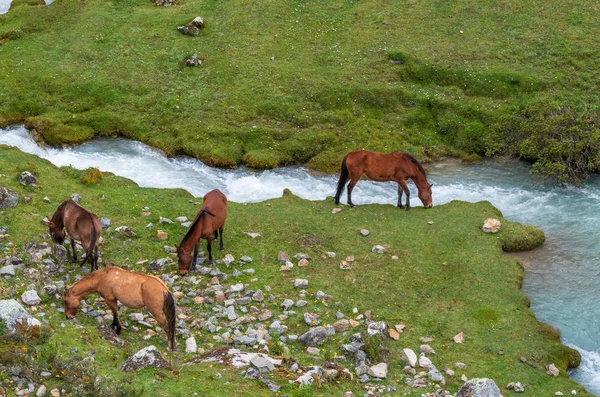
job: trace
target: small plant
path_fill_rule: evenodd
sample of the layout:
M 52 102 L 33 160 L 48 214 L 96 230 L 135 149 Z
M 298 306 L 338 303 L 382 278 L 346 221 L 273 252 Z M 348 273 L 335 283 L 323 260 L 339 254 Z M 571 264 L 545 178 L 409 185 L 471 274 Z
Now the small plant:
M 102 176 L 102 172 L 98 169 L 93 167 L 90 167 L 84 171 L 81 177 L 81 181 L 86 185 L 90 185 L 98 183 Z

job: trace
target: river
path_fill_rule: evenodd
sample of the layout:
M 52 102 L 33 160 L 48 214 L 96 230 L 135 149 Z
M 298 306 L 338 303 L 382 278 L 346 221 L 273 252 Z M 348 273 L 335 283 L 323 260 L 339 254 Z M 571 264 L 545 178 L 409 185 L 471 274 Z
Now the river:
M 529 175 L 530 166 L 520 161 L 489 161 L 476 165 L 462 165 L 455 162 L 441 162 L 430 166 L 428 181 L 433 184 L 434 206 L 456 199 L 471 202 L 487 200 L 502 211 L 506 218 L 526 224 L 534 224 L 545 231 L 547 239 L 543 247 L 525 254 L 526 267 L 523 291 L 531 300 L 531 308 L 539 320 L 553 325 L 560 329 L 564 343 L 579 350 L 583 358 L 581 366 L 569 375 L 595 395 L 600 395 L 600 305 L 594 304 L 600 300 L 600 241 L 597 230 L 600 213 L 600 180 L 598 176 L 588 181 L 583 189 L 550 187 L 539 184 Z M 74 148 L 41 148 L 29 137 L 26 129 L 21 126 L 0 130 L 0 144 L 7 144 L 46 159 L 58 166 L 70 165 L 80 169 L 94 167 L 126 177 L 145 187 L 170 188 L 184 188 L 197 197 L 214 188 L 221 189 L 233 202 L 256 202 L 281 196 L 283 189 L 287 187 L 295 194 L 308 200 L 320 200 L 333 195 L 337 179 L 335 175 L 320 176 L 298 167 L 286 167 L 257 173 L 242 167 L 235 170 L 222 170 L 209 167 L 197 160 L 183 157 L 167 158 L 160 152 L 141 143 L 122 139 L 105 138 L 94 140 Z M 355 204 L 384 203 L 395 204 L 397 197 L 396 183 L 379 183 L 360 181 L 352 192 Z M 414 185 L 410 184 L 413 205 L 420 205 Z

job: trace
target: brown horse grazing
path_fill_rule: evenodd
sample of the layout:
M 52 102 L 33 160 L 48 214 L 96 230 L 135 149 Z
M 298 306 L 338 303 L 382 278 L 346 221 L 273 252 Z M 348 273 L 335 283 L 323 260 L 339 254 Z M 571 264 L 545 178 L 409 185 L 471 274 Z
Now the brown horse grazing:
M 175 348 L 175 334 L 176 306 L 172 295 L 162 280 L 155 276 L 136 273 L 125 270 L 118 267 L 109 267 L 89 274 L 72 286 L 66 289 L 64 295 L 64 308 L 65 316 L 69 319 L 73 319 L 80 304 L 81 299 L 93 293 L 99 293 L 112 311 L 113 319 L 111 326 L 118 335 L 122 329 L 118 318 L 117 301 L 130 308 L 136 308 L 147 307 L 153 316 L 166 332 L 169 348 L 172 352 Z
M 410 211 L 410 193 L 406 181 L 411 178 L 418 189 L 418 196 L 426 209 L 432 207 L 432 185 L 427 182 L 426 174 L 420 163 L 409 154 L 398 152 L 393 152 L 388 154 L 364 150 L 349 152 L 342 161 L 340 176 L 335 197 L 335 203 L 339 204 L 340 197 L 346 183 L 349 178 L 348 191 L 348 204 L 352 207 L 351 193 L 359 178 L 364 174 L 373 181 L 396 181 L 398 185 L 398 200 L 397 205 L 400 209 L 405 207 L 401 204 L 402 192 L 406 193 L 406 209 Z
M 189 230 L 177 248 L 178 262 L 178 270 L 181 275 L 185 275 L 190 269 L 194 270 L 198 251 L 199 241 L 202 237 L 207 240 L 207 250 L 209 254 L 209 264 L 213 264 L 211 243 L 213 238 L 219 237 L 220 241 L 220 250 L 224 251 L 223 240 L 223 226 L 227 216 L 227 200 L 225 195 L 216 189 L 207 193 L 204 197 L 204 201 Z M 193 258 L 191 254 L 192 248 L 194 249 Z
M 101 225 L 97 216 L 69 199 L 62 203 L 48 222 L 45 218 L 44 222 L 49 226 L 49 232 L 54 243 L 59 244 L 63 244 L 65 239 L 65 231 L 70 236 L 73 255 L 73 262 L 77 262 L 76 248 L 76 244 L 75 240 L 79 240 L 86 251 L 86 258 L 81 262 L 80 267 L 87 262 L 90 262 L 92 272 L 98 268 L 98 244 L 100 237 L 101 229 Z

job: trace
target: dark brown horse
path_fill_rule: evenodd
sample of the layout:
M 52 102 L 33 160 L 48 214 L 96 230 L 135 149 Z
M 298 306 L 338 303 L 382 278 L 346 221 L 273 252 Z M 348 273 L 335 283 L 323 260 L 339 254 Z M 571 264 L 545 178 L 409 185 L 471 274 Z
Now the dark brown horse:
M 223 226 L 227 216 L 227 200 L 225 195 L 216 189 L 207 193 L 204 197 L 204 201 L 189 230 L 181 242 L 177 249 L 178 261 L 178 270 L 181 275 L 186 274 L 192 265 L 191 269 L 195 269 L 195 264 L 198 252 L 199 240 L 202 238 L 207 240 L 207 249 L 209 256 L 209 264 L 213 264 L 211 241 L 219 236 L 220 242 L 220 250 L 224 250 L 223 241 Z M 193 248 L 193 258 L 191 254 Z
M 396 181 L 398 185 L 398 200 L 397 205 L 400 209 L 405 207 L 401 204 L 402 192 L 406 193 L 406 208 L 410 211 L 410 193 L 406 181 L 410 178 L 418 188 L 418 196 L 426 209 L 432 207 L 432 186 L 427 181 L 425 172 L 420 163 L 409 154 L 398 152 L 393 152 L 388 154 L 364 150 L 358 150 L 347 154 L 342 161 L 340 176 L 335 197 L 335 203 L 339 204 L 340 197 L 346 183 L 349 179 L 348 190 L 348 203 L 352 208 L 351 192 L 361 176 L 365 174 L 370 179 L 376 181 Z
M 76 244 L 75 240 L 79 240 L 86 252 L 86 256 L 79 266 L 83 266 L 88 261 L 91 266 L 91 271 L 98 269 L 98 244 L 100 237 L 101 229 L 101 225 L 97 216 L 69 199 L 62 203 L 48 222 L 45 218 L 44 223 L 48 224 L 50 236 L 55 244 L 63 244 L 65 239 L 65 231 L 70 237 L 73 254 L 73 262 L 77 262 L 76 248 Z
M 112 311 L 113 317 L 112 327 L 118 335 L 121 331 L 121 326 L 118 317 L 117 301 L 130 308 L 140 308 L 145 306 L 165 331 L 167 335 L 169 349 L 173 351 L 175 347 L 175 334 L 176 306 L 172 295 L 162 280 L 155 276 L 136 273 L 125 270 L 118 267 L 109 267 L 90 274 L 65 290 L 64 297 L 64 308 L 65 316 L 69 319 L 74 318 L 81 301 L 85 297 L 94 293 L 99 293 Z

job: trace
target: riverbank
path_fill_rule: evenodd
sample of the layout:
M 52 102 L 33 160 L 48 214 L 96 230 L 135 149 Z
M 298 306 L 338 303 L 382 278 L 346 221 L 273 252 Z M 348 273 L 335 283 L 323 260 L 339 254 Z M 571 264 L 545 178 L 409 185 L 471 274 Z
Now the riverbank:
M 287 327 L 284 345 L 268 343 L 271 353 L 294 358 L 303 365 L 331 360 L 354 371 L 354 358 L 338 359 L 345 354 L 341 347 L 353 332 L 365 332 L 364 317 L 367 310 L 375 321 L 383 321 L 390 327 L 405 326 L 397 340 L 387 337 L 366 349 L 371 361 L 388 361 L 389 375 L 383 383 L 395 387 L 398 393 L 422 393 L 404 383 L 415 376 L 403 372 L 402 349 L 408 347 L 418 351 L 424 337 L 433 338 L 428 344 L 437 352 L 428 356 L 438 369 L 452 368 L 454 376 L 444 372 L 445 388 L 455 393 L 462 383 L 460 376 L 493 378 L 502 390 L 510 382 L 520 382 L 535 396 L 576 389 L 580 395 L 590 395 L 565 376 L 566 366 L 576 361 L 571 350 L 560 344 L 554 333 L 538 322 L 528 307 L 528 299 L 518 290 L 524 273 L 517 260 L 503 256 L 499 238 L 512 238 L 507 227 L 494 236 L 480 231 L 484 219 L 491 216 L 507 221 L 486 201 L 472 204 L 456 201 L 427 210 L 417 206 L 409 213 L 388 205 L 365 205 L 332 214 L 333 201 L 306 201 L 290 195 L 260 203 L 230 204 L 230 215 L 225 231 L 225 252 L 216 254 L 219 260 L 227 253 L 238 259 L 247 254 L 253 262 L 217 266 L 229 278 L 222 285 L 244 284 L 245 290 L 260 290 L 276 298 L 253 303 L 261 310 L 270 310 L 273 317 L 262 322 L 268 330 L 275 318 Z M 80 193 L 83 205 L 111 221 L 113 226 L 103 231 L 102 261 L 139 271 L 148 270 L 148 262 L 167 257 L 164 272 L 172 279 L 176 267 L 163 247 L 178 244 L 185 230 L 179 223 L 158 223 L 159 218 L 193 217 L 198 207 L 193 197 L 181 190 L 143 189 L 122 178 L 105 173 L 97 184 L 85 185 L 80 179 L 85 172 L 52 166 L 46 161 L 2 146 L 2 184 L 18 192 L 22 198 L 17 208 L 3 211 L 2 223 L 8 236 L 0 242 L 7 251 L 24 259 L 23 244 L 48 242 L 41 219 L 72 193 Z M 2 299 L 21 295 L 30 285 L 39 290 L 42 301 L 36 312 L 54 328 L 47 339 L 29 347 L 52 374 L 65 359 L 76 363 L 94 351 L 93 369 L 100 376 L 110 376 L 116 384 L 127 381 L 131 390 L 160 389 L 165 396 L 179 393 L 183 380 L 198 379 L 194 387 L 199 394 L 220 389 L 224 396 L 243 389 L 260 396 L 271 394 L 259 382 L 246 380 L 234 369 L 204 363 L 177 367 L 178 373 L 148 369 L 132 378 L 116 369 L 128 355 L 151 343 L 164 350 L 166 346 L 162 332 L 145 341 L 141 336 L 148 334 L 144 327 L 136 332 L 133 320 L 120 336 L 132 345 L 119 350 L 96 335 L 97 320 L 79 312 L 77 323 L 67 322 L 58 310 L 62 300 L 44 294 L 42 286 L 66 279 L 69 284 L 80 271 L 47 274 L 36 264 L 1 280 Z M 177 300 L 184 313 L 182 327 L 197 339 L 199 347 L 207 350 L 219 346 L 230 320 L 216 321 L 223 329 L 214 333 L 192 326 L 194 319 L 208 319 L 220 305 L 195 303 L 187 292 L 204 290 L 209 277 L 196 275 L 201 284 L 193 285 L 190 278 L 175 278 L 171 288 L 183 293 Z M 309 330 L 302 313 L 315 313 L 322 325 L 335 323 L 337 312 L 360 324 L 345 335 L 337 333 L 319 348 L 318 356 L 312 356 L 289 335 L 300 335 Z M 308 279 L 304 305 L 282 319 L 281 303 L 284 299 L 301 300 L 302 293 L 291 286 L 294 279 Z M 278 251 L 309 254 L 308 266 L 295 266 L 288 272 L 279 270 Z M 324 383 L 316 393 L 341 395 L 346 390 L 365 393 L 359 382 Z M 27 168 L 38 177 L 38 187 L 21 187 L 15 177 Z M 4 345 L 2 358 L 19 362 L 19 343 Z M 274 375 L 272 379 L 282 385 L 281 394 L 293 396 L 306 393 Z M 183 337 L 179 335 L 178 365 L 196 358 L 195 354 L 183 352 Z M 114 229 L 125 224 L 139 236 L 130 239 L 119 235 Z M 545 366 L 553 362 L 561 371 L 558 377 L 547 376 Z M 70 387 L 59 376 L 45 382 L 50 387 Z M 351 270 L 340 270 L 340 262 L 352 255 Z M 107 309 L 90 297 L 87 305 L 96 310 Z M 155 232 L 160 228 L 169 234 L 167 240 L 158 240 Z M 313 300 L 312 294 L 321 290 L 331 298 Z M 462 331 L 466 338 L 460 345 L 451 339 Z M 371 252 L 375 244 L 386 248 L 384 255 Z M 3 386 L 9 385 L 9 377 L 2 376 Z M 246 232 L 261 233 L 253 240 Z M 366 238 L 358 231 L 368 229 L 370 233 Z M 136 311 L 123 310 L 123 318 Z M 330 258 L 326 252 L 336 252 L 336 258 Z M 22 202 L 24 196 L 32 197 L 29 203 Z M 238 328 L 244 334 L 248 324 Z M 156 227 L 146 228 L 151 221 Z
M 536 172 L 576 184 L 589 172 L 599 171 L 597 138 L 594 133 L 599 111 L 588 103 L 597 103 L 598 48 L 593 38 L 599 35 L 597 24 L 587 21 L 595 11 L 589 3 L 573 5 L 558 1 L 509 4 L 499 9 L 476 2 L 443 6 L 417 3 L 394 5 L 381 1 L 299 4 L 250 4 L 238 1 L 210 4 L 197 0 L 187 0 L 174 7 L 156 7 L 150 2 L 62 1 L 46 6 L 14 1 L 12 11 L 0 16 L 0 73 L 4 83 L 0 98 L 0 127 L 24 122 L 52 145 L 79 144 L 94 137 L 121 136 L 158 147 L 171 156 L 188 155 L 211 165 L 229 168 L 242 164 L 261 169 L 299 163 L 328 173 L 336 170 L 345 153 L 360 148 L 386 152 L 397 150 L 410 153 L 423 162 L 452 154 L 469 160 L 505 152 L 538 161 Z M 185 36 L 176 29 L 196 17 L 199 12 L 206 22 L 198 36 Z M 185 60 L 195 54 L 204 62 L 196 67 L 185 66 Z M 44 59 L 33 67 L 29 59 Z

